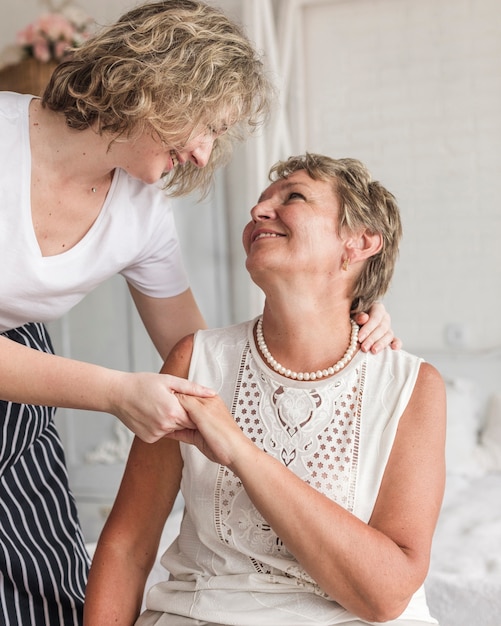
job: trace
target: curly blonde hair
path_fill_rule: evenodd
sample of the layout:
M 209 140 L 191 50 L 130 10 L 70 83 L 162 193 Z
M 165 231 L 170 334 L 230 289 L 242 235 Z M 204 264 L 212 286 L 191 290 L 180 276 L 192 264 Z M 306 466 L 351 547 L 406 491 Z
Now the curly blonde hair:
M 243 31 L 219 10 L 196 0 L 160 0 L 142 4 L 124 14 L 116 23 L 104 28 L 78 48 L 72 51 L 70 57 L 56 68 L 42 98 L 42 105 L 64 114 L 70 127 L 79 130 L 93 127 L 100 133 L 110 133 L 114 142 L 149 133 L 172 148 L 182 148 L 188 141 L 193 132 L 207 129 L 219 131 L 228 125 L 228 131 L 216 139 L 209 163 L 205 168 L 197 168 L 192 162 L 176 168 L 166 177 L 164 187 L 174 195 L 183 195 L 197 189 L 205 193 L 209 188 L 215 168 L 229 160 L 235 139 L 241 140 L 264 122 L 269 111 L 273 88 L 266 75 L 262 61 Z
M 402 235 L 402 228 L 399 209 L 394 196 L 381 183 L 372 180 L 370 173 L 363 163 L 358 160 L 349 158 L 335 159 L 317 154 L 308 153 L 298 156 L 293 156 L 272 166 L 269 173 L 270 182 L 286 178 L 296 171 L 303 170 L 313 179 L 332 183 L 333 189 L 340 201 L 340 208 L 338 218 L 338 231 L 346 228 L 353 233 L 365 229 L 372 233 L 379 233 L 382 238 L 382 247 L 378 252 L 367 260 L 353 287 L 351 311 L 355 313 L 369 310 L 373 303 L 385 294 L 390 284 L 398 254 L 399 245 Z

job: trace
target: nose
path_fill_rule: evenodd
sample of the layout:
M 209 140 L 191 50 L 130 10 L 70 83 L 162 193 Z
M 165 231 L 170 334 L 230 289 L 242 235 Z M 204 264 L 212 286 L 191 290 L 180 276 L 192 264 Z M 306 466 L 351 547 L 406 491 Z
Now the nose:
M 202 168 L 206 166 L 209 160 L 213 147 L 215 138 L 206 136 L 201 140 L 200 140 L 194 148 L 190 151 L 189 155 L 189 159 L 193 162 L 196 167 Z
M 272 202 L 269 200 L 261 200 L 251 209 L 250 213 L 253 221 L 255 222 L 267 220 L 271 219 L 275 219 L 277 214 Z

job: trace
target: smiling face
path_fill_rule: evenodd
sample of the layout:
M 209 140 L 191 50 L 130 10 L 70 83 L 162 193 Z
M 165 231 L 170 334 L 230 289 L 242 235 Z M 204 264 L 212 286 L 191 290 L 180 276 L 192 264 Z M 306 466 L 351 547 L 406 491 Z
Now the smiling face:
M 273 182 L 262 195 L 259 202 L 251 211 L 252 221 L 245 229 L 243 239 L 247 257 L 247 267 L 253 280 L 264 290 L 270 286 L 275 276 L 282 281 L 282 291 L 289 300 L 293 292 L 299 297 L 321 297 L 322 289 L 326 295 L 331 294 L 342 284 L 351 301 L 351 311 L 367 311 L 373 303 L 385 293 L 389 285 L 398 253 L 398 246 L 402 232 L 399 210 L 394 196 L 378 181 L 373 180 L 369 171 L 361 161 L 351 158 L 334 159 L 320 154 L 305 153 L 274 164 L 268 173 Z M 296 279 L 296 287 L 289 288 L 287 283 Z
M 338 231 L 339 198 L 334 190 L 332 182 L 312 179 L 305 170 L 299 170 L 284 178 L 273 183 L 264 191 L 255 207 L 251 211 L 252 220 L 244 229 L 243 242 L 247 257 L 246 266 L 254 280 L 258 281 L 260 272 L 279 271 L 297 275 L 304 273 L 311 278 L 316 274 L 327 276 L 341 268 L 344 250 L 343 241 Z
M 115 159 L 115 166 L 124 170 L 131 176 L 147 184 L 155 183 L 178 166 L 183 166 L 187 163 L 191 163 L 198 168 L 202 168 L 206 166 L 210 158 L 216 139 L 226 131 L 226 127 L 216 130 L 210 127 L 204 129 L 199 129 L 191 134 L 190 138 L 181 147 L 168 145 L 152 134 L 144 134 L 125 142 L 116 142 L 112 144 L 110 153 Z

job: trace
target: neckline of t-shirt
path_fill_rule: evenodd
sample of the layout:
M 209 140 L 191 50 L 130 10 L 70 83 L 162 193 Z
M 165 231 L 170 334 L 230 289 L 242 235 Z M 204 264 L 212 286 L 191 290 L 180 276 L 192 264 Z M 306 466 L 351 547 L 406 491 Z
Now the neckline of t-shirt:
M 35 97 L 28 97 L 24 103 L 25 109 L 25 122 L 22 127 L 23 134 L 22 139 L 23 150 L 25 156 L 23 160 L 25 170 L 23 178 L 24 182 L 22 193 L 22 198 L 23 214 L 30 243 L 34 255 L 38 258 L 40 263 L 48 264 L 53 263 L 58 263 L 80 253 L 94 237 L 107 213 L 121 175 L 121 170 L 116 167 L 112 177 L 110 187 L 99 213 L 92 225 L 81 239 L 74 245 L 70 248 L 58 254 L 46 256 L 43 255 L 37 239 L 33 223 L 31 208 L 31 157 L 29 127 L 29 110 L 30 102 Z

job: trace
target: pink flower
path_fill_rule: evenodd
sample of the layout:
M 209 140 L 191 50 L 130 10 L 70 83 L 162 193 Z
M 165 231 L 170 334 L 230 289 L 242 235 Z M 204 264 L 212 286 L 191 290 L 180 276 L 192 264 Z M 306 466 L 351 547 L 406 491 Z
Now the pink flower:
M 24 30 L 20 31 L 17 35 L 17 40 L 20 45 L 28 46 L 33 44 L 34 39 L 35 35 L 35 25 L 30 23 Z
M 77 47 L 90 36 L 90 31 L 92 20 L 80 12 L 70 12 L 67 17 L 61 13 L 51 13 L 43 15 L 20 31 L 17 35 L 17 42 L 28 54 L 43 62 L 53 60 L 60 61 L 69 47 Z
M 49 43 L 44 38 L 38 38 L 33 41 L 32 47 L 33 51 L 33 56 L 37 59 L 43 62 L 47 62 L 51 60 L 51 51 L 49 47 Z
M 38 23 L 38 28 L 40 32 L 45 34 L 50 41 L 64 41 L 68 43 L 72 42 L 75 31 L 75 27 L 67 21 L 67 20 L 63 15 L 56 13 L 52 14 L 48 14 L 40 17 Z
M 70 47 L 68 43 L 64 41 L 57 41 L 54 45 L 53 49 L 53 53 L 56 60 L 59 60 L 63 59 L 65 53 L 68 49 Z

